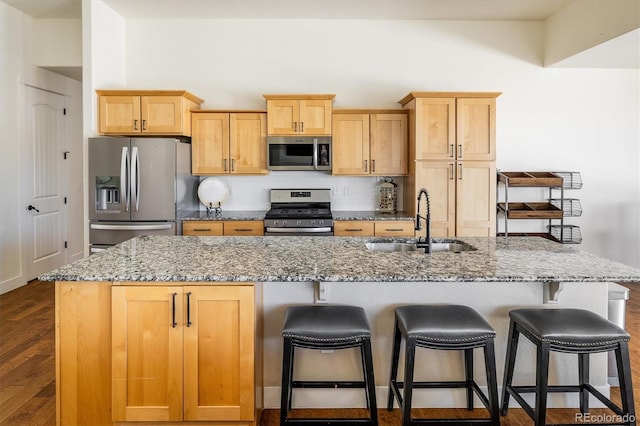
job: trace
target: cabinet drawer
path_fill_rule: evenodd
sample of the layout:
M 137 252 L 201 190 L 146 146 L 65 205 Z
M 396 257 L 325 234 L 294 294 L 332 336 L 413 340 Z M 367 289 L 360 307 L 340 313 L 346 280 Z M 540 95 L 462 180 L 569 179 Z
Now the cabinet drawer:
M 183 226 L 182 235 L 216 236 L 223 236 L 223 221 L 183 221 Z
M 414 236 L 414 225 L 413 221 L 375 221 L 374 230 L 374 236 L 397 236 L 410 237 Z
M 224 221 L 224 236 L 260 236 L 264 235 L 264 225 L 263 221 Z
M 334 236 L 374 236 L 374 221 L 335 221 L 334 224 Z

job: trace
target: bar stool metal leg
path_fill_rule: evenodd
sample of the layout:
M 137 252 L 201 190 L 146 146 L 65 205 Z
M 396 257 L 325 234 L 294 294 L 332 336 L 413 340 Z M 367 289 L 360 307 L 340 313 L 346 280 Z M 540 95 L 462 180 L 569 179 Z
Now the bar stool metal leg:
M 394 331 L 391 368 L 389 387 L 387 408 L 390 412 L 393 408 L 394 402 L 394 395 L 401 403 L 402 399 L 400 394 L 395 394 L 395 384 L 397 379 L 400 350 L 402 336 L 398 327 L 397 320 L 396 318 L 394 325 Z
M 514 372 L 515 362 L 518 344 L 519 333 L 515 326 L 515 323 L 511 322 L 510 325 L 509 336 L 507 344 L 507 349 L 505 361 L 505 370 L 502 390 L 501 413 L 502 416 L 506 416 L 508 412 L 509 401 L 510 397 L 509 387 L 512 382 Z
M 633 421 L 629 424 L 636 425 L 635 404 L 633 394 L 632 377 L 628 347 L 628 343 L 623 340 L 615 351 L 616 361 L 619 378 L 622 408 Z
M 485 367 L 487 380 L 489 408 L 491 418 L 494 420 L 493 425 L 498 426 L 500 423 L 499 406 L 497 396 L 498 395 L 497 388 L 497 374 L 495 366 L 495 351 L 493 339 L 487 339 L 487 341 L 484 349 Z
M 412 424 L 411 418 L 412 402 L 413 378 L 414 374 L 415 354 L 416 343 L 415 339 L 410 338 L 405 340 L 405 363 L 404 370 L 405 368 L 402 406 L 403 410 L 403 426 L 409 426 Z
M 589 393 L 586 386 L 588 385 L 589 381 L 589 353 L 578 354 L 578 369 L 580 401 L 579 407 L 582 414 L 586 414 L 589 410 Z
M 543 342 L 537 345 L 537 356 L 536 379 L 536 392 L 535 419 L 536 426 L 544 426 L 546 419 L 546 412 L 548 388 L 549 356 L 550 351 L 548 342 Z
M 287 416 L 287 412 L 289 411 L 291 406 L 292 390 L 293 357 L 294 348 L 290 338 L 284 338 L 283 347 L 282 383 L 281 393 L 282 393 L 281 399 L 280 420 L 280 424 L 285 424 Z
M 474 375 L 473 362 L 473 349 L 464 349 L 465 366 L 466 390 L 467 408 L 470 412 L 474 407 L 473 397 L 474 399 L 474 392 L 472 384 Z

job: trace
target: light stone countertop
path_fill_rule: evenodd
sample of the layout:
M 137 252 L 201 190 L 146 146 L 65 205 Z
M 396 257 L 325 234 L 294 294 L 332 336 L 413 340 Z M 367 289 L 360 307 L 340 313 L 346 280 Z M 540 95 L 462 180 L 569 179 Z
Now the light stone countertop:
M 201 210 L 197 211 L 187 212 L 180 219 L 184 221 L 205 221 L 228 220 L 263 220 L 266 213 L 264 210 L 248 211 L 244 211 L 222 210 L 219 214 L 211 213 Z M 411 216 L 406 212 L 386 213 L 375 211 L 348 211 L 332 210 L 333 219 L 337 221 L 346 220 L 414 220 L 415 216 Z
M 225 281 L 244 282 L 530 282 L 640 282 L 640 269 L 635 268 L 578 250 L 574 247 L 534 237 L 458 238 L 478 250 L 459 253 L 443 252 L 427 254 L 421 251 L 407 252 L 374 252 L 366 249 L 365 243 L 377 238 L 355 237 L 213 237 L 191 236 L 147 236 L 135 238 L 41 276 L 40 280 L 51 281 L 219 282 Z

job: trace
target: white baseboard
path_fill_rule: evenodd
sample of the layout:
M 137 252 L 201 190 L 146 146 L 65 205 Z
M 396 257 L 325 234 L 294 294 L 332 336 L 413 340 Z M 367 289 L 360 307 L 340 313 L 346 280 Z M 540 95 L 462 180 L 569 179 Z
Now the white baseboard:
M 7 293 L 18 288 L 27 284 L 22 277 L 16 277 L 18 278 L 10 279 L 0 283 L 0 295 L 3 294 Z
M 294 389 L 293 408 L 362 408 L 366 407 L 363 389 Z M 466 407 L 465 389 L 418 389 L 413 392 L 413 407 L 418 408 L 435 407 L 433 408 L 455 408 Z M 548 402 L 548 408 L 566 408 L 579 406 L 578 393 L 560 394 L 554 393 L 549 395 Z M 280 387 L 264 387 L 264 409 L 280 409 Z M 388 393 L 388 387 L 379 385 L 376 389 L 377 404 L 379 409 L 386 408 Z M 597 408 L 605 407 L 600 401 L 592 397 L 590 401 L 590 407 Z M 608 397 L 610 390 L 609 386 L 596 386 L 597 390 Z M 529 404 L 534 405 L 533 394 L 528 394 L 524 398 Z M 484 404 L 475 396 L 474 406 L 481 409 Z M 511 398 L 509 406 L 515 408 L 520 408 Z M 498 390 L 498 397 L 501 398 L 501 386 Z M 482 391 L 486 393 L 486 387 L 481 387 Z M 397 402 L 393 405 L 397 409 Z

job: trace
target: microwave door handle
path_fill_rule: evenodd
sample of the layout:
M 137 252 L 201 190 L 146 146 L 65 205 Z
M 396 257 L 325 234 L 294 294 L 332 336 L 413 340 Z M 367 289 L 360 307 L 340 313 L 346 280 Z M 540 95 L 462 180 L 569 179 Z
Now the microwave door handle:
M 121 199 L 121 203 L 124 204 L 125 211 L 129 212 L 129 193 L 128 182 L 129 178 L 128 173 L 128 147 L 123 147 L 121 157 L 120 183 Z
M 318 170 L 318 142 L 317 138 L 313 138 L 313 162 L 314 170 Z

